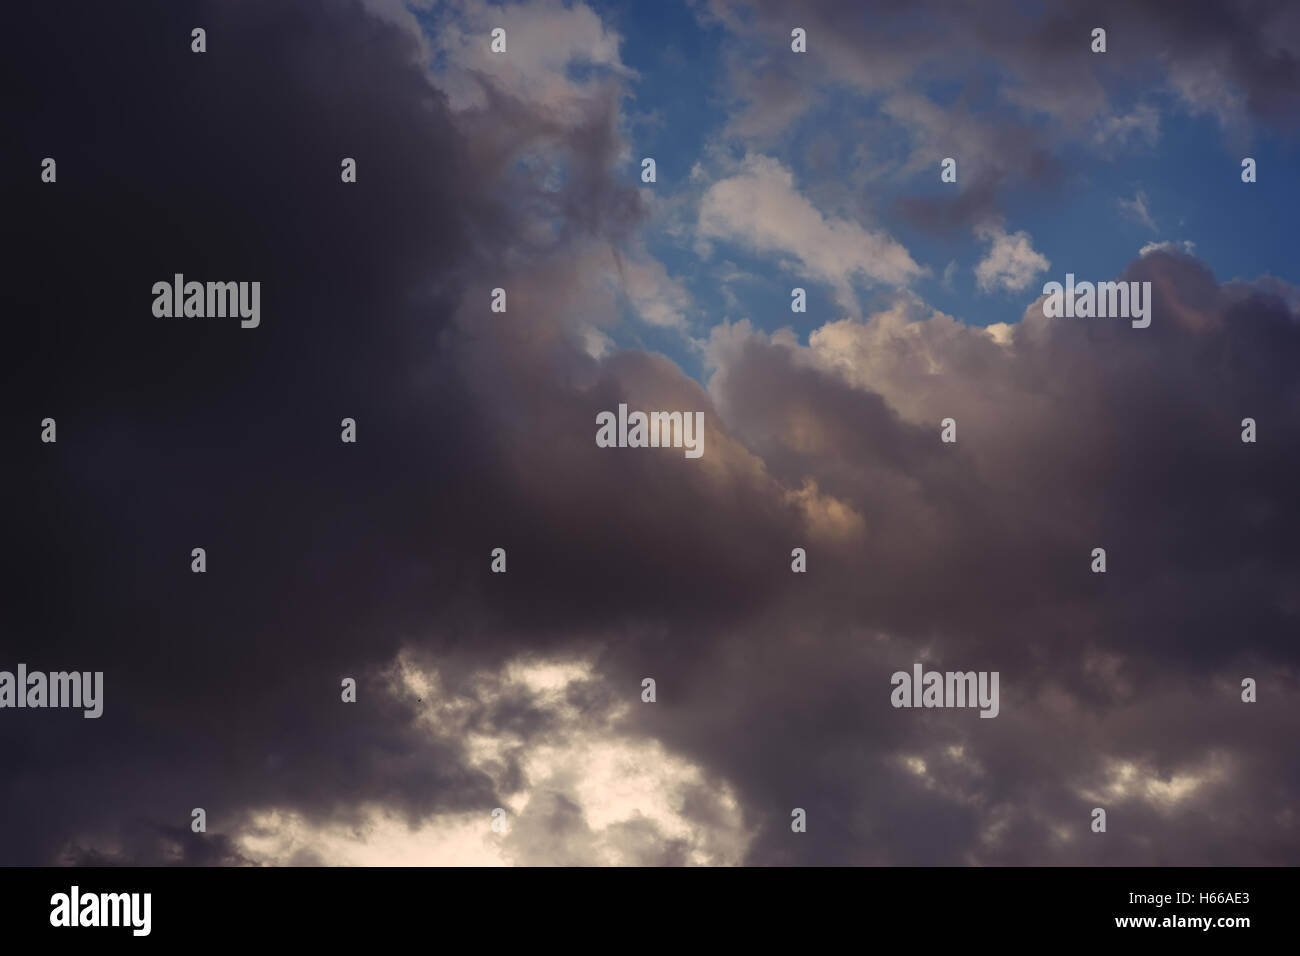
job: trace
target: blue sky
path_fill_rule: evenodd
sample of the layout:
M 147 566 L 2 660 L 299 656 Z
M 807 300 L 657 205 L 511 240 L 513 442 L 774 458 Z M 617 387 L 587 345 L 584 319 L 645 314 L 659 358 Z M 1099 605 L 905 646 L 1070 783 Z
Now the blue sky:
M 1107 101 L 1091 119 L 1099 124 L 1141 108 L 1146 131 L 1099 145 L 1086 133 L 1064 129 L 1059 116 L 1020 108 L 1012 99 L 1026 78 L 991 55 L 975 54 L 953 71 L 931 70 L 868 90 L 825 69 L 817 32 L 811 34 L 809 53 L 798 55 L 773 31 L 737 35 L 700 4 L 596 3 L 589 7 L 619 40 L 619 60 L 629 70 L 620 126 L 628 151 L 624 171 L 636 183 L 643 155 L 656 159 L 658 182 L 648 187 L 658 205 L 677 205 L 675 220 L 653 214 L 640 231 L 647 250 L 690 295 L 686 328 L 697 339 L 722 320 L 746 318 L 765 331 L 791 325 L 801 340 L 822 323 L 850 315 L 836 302 L 833 286 L 808 274 L 787 254 L 758 250 L 743 241 L 718 240 L 702 255 L 693 226 L 701 194 L 748 153 L 773 158 L 793 174 L 795 188 L 823 214 L 891 235 L 927 273 L 905 286 L 928 306 L 975 325 L 1015 321 L 1048 279 L 1114 277 L 1150 242 L 1189 243 L 1220 280 L 1269 274 L 1296 281 L 1293 216 L 1300 204 L 1295 141 L 1261 124 L 1236 124 L 1179 94 L 1158 76 L 1124 77 L 1121 50 L 1091 55 Z M 1007 234 L 1026 233 L 1032 248 L 1051 263 L 1022 288 L 978 288 L 974 270 L 990 248 L 971 228 L 925 229 L 899 214 L 898 203 L 917 197 L 956 202 L 975 168 L 959 140 L 919 144 L 908 124 L 882 111 L 883 100 L 902 92 L 963 113 L 974 127 L 1012 123 L 1039 136 L 1055 169 L 1053 182 L 1036 182 L 1012 169 L 999 183 L 994 214 Z M 743 108 L 745 67 L 785 71 L 806 98 L 805 109 L 770 136 L 738 137 L 728 127 Z M 680 330 L 630 321 L 609 332 L 615 345 L 662 351 L 698 379 L 706 371 Z M 857 277 L 852 283 L 865 314 L 888 303 L 902 288 Z M 959 183 L 940 184 L 938 161 L 949 154 L 958 160 Z M 576 59 L 567 64 L 568 77 L 581 82 L 604 69 Z M 808 289 L 808 314 L 794 316 L 788 307 L 791 287 Z M 1259 182 L 1242 184 L 1239 161 L 1248 154 L 1259 162 Z M 1150 219 L 1140 221 L 1139 199 Z

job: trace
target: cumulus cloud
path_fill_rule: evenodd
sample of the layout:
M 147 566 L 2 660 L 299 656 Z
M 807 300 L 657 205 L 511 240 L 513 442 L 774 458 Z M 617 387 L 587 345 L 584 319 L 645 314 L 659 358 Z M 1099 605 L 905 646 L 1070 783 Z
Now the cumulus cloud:
M 1000 661 L 1007 703 L 993 731 L 943 719 L 920 728 L 883 709 L 854 719 L 848 699 L 827 707 L 858 729 L 856 761 L 833 785 L 827 808 L 869 805 L 860 818 L 835 819 L 865 841 L 855 855 L 821 847 L 825 859 L 1092 862 L 1147 859 L 1154 844 L 1163 862 L 1198 860 L 1228 849 L 1214 825 L 1277 756 L 1293 708 L 1283 701 L 1266 714 L 1239 703 L 1240 676 L 1260 667 L 1289 702 L 1294 661 L 1283 636 L 1296 610 L 1278 566 L 1248 587 L 1261 616 L 1246 649 L 1223 639 L 1241 594 L 1211 583 L 1234 567 L 1267 565 L 1274 533 L 1266 530 L 1294 457 L 1289 445 L 1271 450 L 1267 469 L 1239 470 L 1238 407 L 1294 408 L 1282 358 L 1251 349 L 1248 360 L 1232 343 L 1269 341 L 1269 351 L 1300 348 L 1300 331 L 1267 285 L 1219 286 L 1195 259 L 1150 257 L 1136 261 L 1123 278 L 1152 280 L 1163 325 L 1153 338 L 1045 319 L 1032 308 L 994 337 L 906 300 L 864 320 L 829 322 L 802 346 L 788 337 L 734 331 L 716 342 L 715 399 L 733 429 L 777 477 L 807 474 L 864 517 L 869 533 L 822 573 L 874 568 L 853 593 L 876 612 L 818 630 L 823 648 L 842 665 L 885 677 L 892 661 Z M 895 797 L 905 790 L 924 805 L 945 806 L 943 839 L 895 844 L 869 821 L 910 816 Z M 1107 850 L 1085 839 L 1087 811 L 1102 797 L 1142 822 Z M 1267 801 L 1260 826 L 1283 843 L 1252 858 L 1277 862 L 1295 854 L 1296 829 L 1282 801 Z M 1123 583 L 1088 574 L 1086 556 L 1096 544 L 1127 555 Z M 921 578 L 946 606 L 941 616 L 906 597 Z M 1173 448 L 1171 434 L 1189 460 L 1152 474 L 1150 455 Z M 1194 368 L 1227 355 L 1237 358 L 1213 373 L 1216 390 L 1207 395 Z M 938 422 L 949 415 L 959 423 L 956 447 L 937 442 Z M 753 852 L 783 854 L 776 829 Z M 1051 751 L 1049 740 L 1075 742 L 1069 756 Z M 1202 502 L 1194 533 L 1185 528 L 1194 501 Z M 1196 487 L 1178 481 L 1182 467 L 1197 470 Z M 1170 735 L 1182 712 L 1195 726 Z M 1141 415 L 1130 411 L 1138 394 L 1149 397 Z M 1286 789 L 1294 785 L 1295 763 L 1287 760 Z M 913 811 L 937 823 L 937 809 Z M 1124 488 L 1124 504 L 1104 489 Z M 1288 411 L 1285 432 L 1300 428 Z
M 1028 288 L 1038 275 L 1050 268 L 1050 261 L 1032 247 L 1032 239 L 1026 231 L 1018 231 L 1009 235 L 1000 225 L 984 225 L 975 230 L 978 237 L 991 243 L 986 255 L 976 266 L 974 272 L 979 289 L 984 292 L 1001 291 L 1020 292 Z
M 795 187 L 793 174 L 775 158 L 753 155 L 746 158 L 739 173 L 711 184 L 701 198 L 698 229 L 701 237 L 732 240 L 758 253 L 790 257 L 801 271 L 833 286 L 840 306 L 856 310 L 855 280 L 904 286 L 925 272 L 902 245 L 884 232 L 869 230 L 850 220 L 825 215 Z

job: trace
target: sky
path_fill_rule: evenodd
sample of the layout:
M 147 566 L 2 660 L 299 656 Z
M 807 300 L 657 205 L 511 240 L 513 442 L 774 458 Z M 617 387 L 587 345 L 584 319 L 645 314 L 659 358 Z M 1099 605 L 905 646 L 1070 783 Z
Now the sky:
M 6 212 L 18 237 L 5 290 L 2 670 L 103 672 L 103 713 L 0 707 L 0 863 L 7 865 L 1295 865 L 1298 861 L 1300 540 L 1300 281 L 1294 227 L 1300 196 L 1300 7 L 1286 2 L 703 0 L 656 3 L 185 0 L 162 6 L 19 2 L 2 14 L 19 45 L 1 66 L 14 96 L 0 166 Z M 260 321 L 155 315 L 152 286 L 179 273 L 192 280 L 260 282 Z M 596 416 L 619 407 L 703 413 L 703 451 L 599 446 Z M 923 669 L 999 674 L 999 712 L 893 706 L 892 674 Z M 1150 283 L 1151 323 L 1044 315 L 1044 283 L 1076 280 Z

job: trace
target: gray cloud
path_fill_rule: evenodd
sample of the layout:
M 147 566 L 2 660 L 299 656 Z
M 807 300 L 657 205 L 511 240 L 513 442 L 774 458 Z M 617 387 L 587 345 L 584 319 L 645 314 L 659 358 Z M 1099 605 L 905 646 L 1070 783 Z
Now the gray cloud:
M 8 500 L 0 661 L 106 671 L 106 713 L 98 722 L 27 710 L 0 719 L 2 862 L 156 863 L 331 862 L 333 827 L 376 841 L 372 807 L 405 825 L 480 817 L 521 792 L 531 798 L 502 851 L 519 863 L 606 861 L 800 863 L 1295 863 L 1296 514 L 1300 408 L 1292 371 L 1300 354 L 1294 289 L 1277 279 L 1221 284 L 1196 258 L 1152 249 L 1125 272 L 1156 290 L 1152 327 L 1034 315 L 991 334 L 932 313 L 906 294 L 881 316 L 824 325 L 803 345 L 735 324 L 713 330 L 707 390 L 663 357 L 632 350 L 593 359 L 583 334 L 612 321 L 618 293 L 593 270 L 632 239 L 645 210 L 618 177 L 617 77 L 584 91 L 562 123 L 485 76 L 486 105 L 456 111 L 415 65 L 420 48 L 401 26 L 341 3 L 170 7 L 165 14 L 96 9 L 71 22 L 38 4 L 21 12 L 27 61 L 60 78 L 20 114 L 10 182 L 34 180 L 23 156 L 60 155 L 59 190 L 16 189 L 13 215 L 23 224 L 12 360 L 5 377 Z M 150 320 L 145 289 L 171 272 L 262 278 L 265 321 L 257 332 Z M 706 412 L 705 458 L 595 448 L 595 414 L 619 404 Z M 1000 670 L 1002 715 L 891 709 L 889 674 L 921 659 L 944 669 Z M 645 810 L 604 821 L 564 743 L 581 731 L 649 764 L 639 778 L 672 780 L 627 798 Z M 520 658 L 544 664 L 578 657 L 590 671 L 553 696 L 502 678 Z M 438 712 L 391 673 L 406 658 L 439 676 Z M 208 59 L 188 54 L 188 28 L 211 22 Z M 35 421 L 59 417 L 58 446 L 34 443 Z M 341 446 L 335 428 L 344 414 L 359 420 L 359 445 Z M 287 854 L 253 852 L 247 838 L 267 829 Z M 1113 811 L 1105 838 L 1086 832 L 1093 805 Z M 340 156 L 359 156 L 357 187 L 337 183 Z M 189 548 L 208 548 L 209 574 L 188 573 Z M 1107 547 L 1110 573 L 1088 573 L 1088 550 Z M 206 807 L 211 835 L 188 833 L 193 806 Z M 358 704 L 339 703 L 340 678 L 359 678 Z M 1238 682 L 1258 678 L 1260 703 L 1240 704 Z M 1260 443 L 1239 442 L 1243 416 L 1260 420 Z M 487 310 L 495 285 L 511 290 L 507 314 Z M 509 549 L 508 575 L 488 572 L 494 546 Z M 789 572 L 793 546 L 809 549 L 809 574 Z M 944 416 L 959 420 L 956 446 L 937 440 Z M 789 833 L 794 806 L 809 810 L 808 834 Z M 645 675 L 659 682 L 655 705 L 637 698 Z M 559 754 L 539 767 L 528 756 L 549 746 Z
M 1233 151 L 1243 147 L 1262 129 L 1294 129 L 1300 100 L 1300 17 L 1286 0 L 1175 4 L 1121 0 L 1101 3 L 1058 0 L 1036 5 L 939 0 L 921 3 L 858 4 L 841 0 L 813 0 L 799 5 L 796 15 L 784 0 L 710 0 L 703 20 L 724 26 L 737 50 L 730 51 L 731 81 L 740 102 L 726 133 L 762 143 L 774 139 L 780 120 L 788 131 L 807 115 L 823 122 L 813 107 L 821 90 L 848 90 L 879 106 L 894 125 L 870 139 L 908 144 L 901 161 L 879 146 L 866 172 L 887 168 L 900 181 L 931 175 L 944 155 L 963 160 L 958 197 L 901 196 L 892 209 L 907 224 L 939 234 L 967 230 L 1004 211 L 1004 191 L 1057 190 L 1080 176 L 1080 153 L 1109 157 L 1117 152 L 1154 146 L 1160 136 L 1161 114 L 1170 110 L 1214 116 Z M 790 26 L 796 21 L 807 31 L 810 52 L 795 67 L 754 69 L 774 51 L 788 50 Z M 1094 27 L 1107 29 L 1107 52 L 1094 55 L 1089 40 Z M 775 106 L 756 123 L 754 102 L 759 95 L 773 97 Z M 934 85 L 957 85 L 956 96 L 937 101 Z

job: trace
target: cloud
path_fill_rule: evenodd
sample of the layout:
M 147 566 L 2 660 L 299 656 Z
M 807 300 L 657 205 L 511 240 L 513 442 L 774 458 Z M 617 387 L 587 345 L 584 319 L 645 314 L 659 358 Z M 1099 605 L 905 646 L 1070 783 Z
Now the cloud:
M 1293 452 L 1289 443 L 1271 450 L 1265 470 L 1239 471 L 1239 407 L 1290 408 L 1284 353 L 1300 348 L 1300 334 L 1288 309 L 1261 284 L 1219 286 L 1196 259 L 1151 256 L 1134 262 L 1121 278 L 1153 282 L 1156 336 L 1140 340 L 1125 324 L 1105 328 L 1048 320 L 1032 307 L 993 337 L 907 299 L 863 320 L 828 322 L 803 346 L 789 337 L 735 329 L 715 340 L 713 395 L 729 426 L 779 479 L 805 474 L 864 518 L 868 533 L 846 552 L 817 553 L 828 596 L 856 578 L 855 601 L 799 629 L 837 669 L 880 677 L 917 659 L 1002 670 L 1004 708 L 991 732 L 939 713 L 923 727 L 900 720 L 881 701 L 839 693 L 829 670 L 797 656 L 802 668 L 779 685 L 793 695 L 813 668 L 825 704 L 817 720 L 853 731 L 823 736 L 820 749 L 845 761 L 818 774 L 819 812 L 832 820 L 839 843 L 791 855 L 774 813 L 750 854 L 752 859 L 857 862 L 1102 862 L 1243 859 L 1222 840 L 1223 808 L 1247 798 L 1248 780 L 1279 758 L 1286 792 L 1297 786 L 1297 763 L 1280 755 L 1291 714 L 1293 656 L 1284 641 L 1297 605 L 1284 595 L 1289 564 L 1265 523 L 1276 518 Z M 1249 603 L 1260 610 L 1248 650 L 1220 640 L 1243 596 L 1212 577 L 1242 566 L 1269 567 Z M 1256 819 L 1280 843 L 1247 857 L 1280 862 L 1300 851 L 1295 824 L 1281 801 L 1267 800 Z M 1087 839 L 1087 815 L 1100 796 L 1135 822 L 1105 846 Z M 1240 678 L 1256 669 L 1286 700 L 1266 714 L 1240 702 Z M 1104 598 L 1083 560 L 1098 543 L 1127 556 L 1124 576 L 1108 578 Z M 891 838 L 874 821 L 913 819 L 944 827 L 932 840 Z M 1172 436 L 1223 436 L 1193 440 L 1198 482 L 1182 484 L 1179 474 Z M 763 780 L 758 767 L 725 762 L 745 801 L 746 782 Z M 938 422 L 949 415 L 957 420 L 958 443 L 945 447 L 938 440 Z M 1194 532 L 1180 531 L 1195 502 L 1203 502 Z M 1211 508 L 1245 493 L 1254 506 Z M 945 610 L 928 609 L 921 594 L 941 594 Z M 1116 766 L 1139 768 L 1116 790 Z M 1287 410 L 1284 432 L 1300 431 L 1300 422 Z M 808 609 L 792 597 L 791 621 Z M 1226 354 L 1230 367 L 1209 371 Z M 1051 748 L 1069 740 L 1069 756 Z
M 1144 191 L 1138 189 L 1133 200 L 1117 199 L 1117 205 L 1124 216 L 1154 232 L 1158 232 L 1159 228 L 1151 216 L 1148 206 L 1148 198 Z
M 943 270 L 941 278 L 941 286 L 946 289 L 951 289 L 958 270 L 958 266 L 956 260 L 950 260 Z
M 957 194 L 909 196 L 896 200 L 895 207 L 908 223 L 938 234 L 964 231 L 997 216 L 1002 192 L 1010 183 L 1021 189 L 1054 183 L 1061 175 L 1061 165 L 1051 154 L 1050 141 L 1041 131 L 1014 118 L 972 111 L 964 102 L 942 105 L 919 93 L 894 92 L 881 102 L 881 112 L 907 131 L 908 152 L 896 176 L 938 176 L 940 158 L 951 157 L 958 161 Z
M 1027 187 L 1058 190 L 1077 182 L 1084 160 L 1154 147 L 1160 140 L 1163 118 L 1172 112 L 1214 116 L 1233 151 L 1265 127 L 1295 130 L 1300 104 L 1300 16 L 1289 2 L 1236 0 L 1197 7 L 1193 15 L 1159 0 L 1057 0 L 1029 10 L 1014 0 L 994 0 L 978 7 L 931 0 L 910 4 L 882 18 L 850 0 L 821 0 L 800 7 L 799 20 L 809 39 L 809 54 L 781 61 L 772 52 L 788 49 L 791 24 L 788 0 L 709 0 L 699 11 L 705 26 L 723 28 L 737 102 L 724 134 L 770 141 L 795 134 L 811 137 L 827 122 L 819 107 L 848 95 L 859 108 L 848 127 L 872 158 L 854 171 L 857 190 L 879 174 L 925 182 L 944 156 L 955 156 L 964 170 L 955 189 L 938 198 L 921 191 L 892 204 L 909 225 L 940 234 L 960 232 L 993 216 L 1004 216 L 1007 190 L 1023 195 Z M 1105 23 L 1111 43 L 1105 55 L 1090 52 L 1091 29 Z M 774 109 L 760 116 L 750 91 L 760 86 L 773 97 Z M 832 170 L 832 182 L 844 179 L 844 170 Z
M 1050 268 L 1050 261 L 1040 253 L 1033 249 L 1031 236 L 1023 230 L 1008 235 L 1001 226 L 980 226 L 976 231 L 978 238 L 992 242 L 987 254 L 976 266 L 974 271 L 979 289 L 984 292 L 998 291 L 1021 292 L 1028 288 L 1038 275 Z
M 643 246 L 639 246 L 631 257 L 618 256 L 618 273 L 622 289 L 641 318 L 651 325 L 666 327 L 682 327 L 686 322 L 686 313 L 692 306 L 691 296 L 681 282 L 669 276 L 662 264 L 649 255 Z
M 1300 859 L 1296 601 L 1300 327 L 1295 286 L 1275 276 L 1222 282 L 1197 258 L 1150 250 L 1117 278 L 1152 282 L 1153 323 L 1046 320 L 1034 303 L 981 330 L 930 306 L 906 287 L 922 270 L 901 245 L 795 188 L 791 168 L 759 156 L 704 189 L 699 231 L 801 269 L 848 297 L 854 283 L 877 282 L 884 305 L 795 335 L 736 320 L 708 330 L 706 388 L 661 354 L 607 347 L 622 305 L 689 314 L 638 244 L 647 209 L 619 167 L 621 74 L 529 90 L 489 77 L 481 105 L 460 108 L 430 84 L 408 26 L 344 2 L 220 6 L 221 38 L 239 73 L 174 68 L 175 39 L 218 7 L 89 7 L 77 18 L 36 2 L 16 11 L 17 72 L 57 77 L 15 106 L 9 215 L 25 239 L 14 256 L 12 367 L 3 379 L 6 499 L 32 503 L 8 515 L 0 662 L 105 671 L 105 712 L 99 720 L 27 708 L 0 719 L 0 862 L 237 865 L 252 863 L 1293 864 Z M 152 318 L 146 290 L 175 273 L 263 281 L 260 329 Z M 1001 672 L 1001 714 L 891 708 L 889 675 L 913 664 Z M 705 457 L 594 446 L 595 414 L 619 405 L 704 412 Z M 991 284 L 1006 289 L 1039 267 L 1029 237 L 989 228 Z M 22 156 L 63 155 L 57 191 L 36 182 Z M 1103 840 L 1086 831 L 1097 798 L 1119 808 Z M 181 138 L 165 123 L 180 101 L 205 118 Z M 133 106 L 107 124 L 88 87 Z M 892 19 L 878 44 L 927 44 Z M 358 153 L 360 182 L 340 185 L 336 157 Z M 859 12 L 834 42 L 847 51 L 871 21 Z M 35 442 L 32 422 L 58 417 L 58 445 Z M 1202 38 L 1199 20 L 1170 40 L 1175 52 Z M 189 807 L 207 808 L 209 833 L 189 832 Z M 496 806 L 511 810 L 502 840 L 486 826 Z M 1262 109 L 1276 77 L 1245 84 Z M 358 421 L 357 445 L 337 440 L 342 416 Z M 208 548 L 208 573 L 189 573 L 193 546 Z M 1243 416 L 1260 421 L 1259 443 L 1240 442 Z M 1095 546 L 1108 548 L 1107 575 L 1087 570 Z M 1259 680 L 1259 703 L 1240 702 L 1242 677 Z M 791 808 L 808 810 L 808 833 L 790 833 Z M 496 286 L 509 289 L 508 313 L 487 309 Z M 489 570 L 493 547 L 508 549 L 508 573 Z M 791 573 L 792 548 L 807 548 L 808 573 Z M 942 418 L 957 420 L 957 443 L 939 441 Z M 657 703 L 640 703 L 643 677 L 657 680 Z M 809 7 L 825 26 L 848 7 Z M 345 676 L 359 681 L 355 704 L 338 696 Z
M 733 240 L 758 253 L 791 256 L 796 268 L 835 287 L 837 300 L 844 309 L 856 309 L 853 281 L 865 281 L 904 286 L 925 273 L 900 243 L 881 231 L 869 231 L 853 221 L 826 216 L 795 188 L 793 174 L 776 159 L 763 156 L 748 156 L 738 174 L 712 183 L 701 198 L 698 229 L 701 237 Z
M 619 51 L 622 39 L 588 6 L 582 2 L 566 4 L 556 0 L 498 5 L 460 2 L 449 5 L 430 32 L 436 44 L 434 52 L 441 66 L 436 72 L 439 85 L 447 91 L 452 109 L 484 108 L 489 104 L 481 85 L 488 83 L 546 116 L 569 125 L 581 123 L 585 115 L 585 101 L 598 94 L 607 79 L 633 76 L 633 72 L 622 62 Z M 493 29 L 505 29 L 507 46 L 505 54 L 491 52 L 490 42 Z M 575 79 L 575 69 L 582 68 L 589 75 Z
M 1094 142 L 1100 146 L 1114 145 L 1124 147 L 1139 141 L 1148 146 L 1154 147 L 1159 139 L 1160 129 L 1160 119 L 1158 111 L 1149 104 L 1139 104 L 1128 113 L 1114 113 L 1099 118 L 1094 135 Z
M 1195 255 L 1195 243 L 1188 240 L 1176 241 L 1163 240 L 1158 242 L 1152 241 L 1143 245 L 1139 251 L 1139 255 L 1144 257 L 1156 252 L 1179 253 L 1190 255 Z
M 235 838 L 246 858 L 264 864 L 289 865 L 305 857 L 321 865 L 491 866 L 504 865 L 733 865 L 742 861 L 749 838 L 735 796 L 725 781 L 709 780 L 700 768 L 669 753 L 655 740 L 638 733 L 634 707 L 651 707 L 634 695 L 612 698 L 597 682 L 590 660 L 518 658 L 494 670 L 464 674 L 458 687 L 447 682 L 436 669 L 402 656 L 390 670 L 393 693 L 420 700 L 417 721 L 431 737 L 463 739 L 469 765 L 492 779 L 503 811 L 502 832 L 493 832 L 487 810 L 435 814 L 413 827 L 386 812 L 382 803 L 362 806 L 359 823 L 311 822 L 289 808 L 260 810 L 250 816 Z M 529 725 L 511 718 L 524 709 L 533 715 Z
M 729 64 L 729 83 L 739 104 L 723 131 L 723 135 L 763 144 L 771 142 L 787 130 L 791 123 L 810 107 L 813 93 L 790 69 L 779 61 L 767 60 L 756 64 L 748 57 L 735 57 Z

